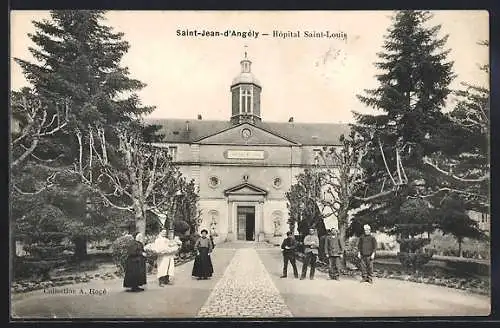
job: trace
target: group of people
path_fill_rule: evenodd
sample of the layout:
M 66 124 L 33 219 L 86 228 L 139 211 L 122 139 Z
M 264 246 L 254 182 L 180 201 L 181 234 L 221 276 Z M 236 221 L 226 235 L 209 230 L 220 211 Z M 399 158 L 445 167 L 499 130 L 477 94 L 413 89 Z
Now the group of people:
M 147 251 L 151 251 L 157 254 L 157 273 L 158 283 L 160 287 L 171 284 L 175 269 L 175 256 L 183 243 L 178 238 L 174 238 L 173 232 L 168 233 L 164 228 L 153 243 L 145 245 L 145 236 L 141 233 L 137 233 L 134 241 L 128 249 L 123 286 L 131 291 L 140 291 L 144 290 L 141 286 L 146 285 L 146 263 Z M 203 229 L 194 246 L 196 255 L 191 275 L 199 280 L 206 280 L 213 276 L 213 268 L 211 254 L 215 246 L 206 229 Z M 377 246 L 377 241 L 371 233 L 370 225 L 364 225 L 364 234 L 359 238 L 358 247 L 358 253 L 362 274 L 362 282 L 373 283 L 373 262 Z M 328 258 L 329 278 L 333 280 L 339 280 L 340 274 L 341 261 L 344 255 L 345 246 L 336 229 L 329 230 L 324 242 L 324 254 Z M 307 270 L 309 267 L 309 279 L 314 280 L 316 264 L 319 253 L 320 242 L 315 229 L 309 229 L 309 233 L 304 239 L 304 257 L 300 280 L 304 280 L 307 275 Z M 296 251 L 298 244 L 291 232 L 287 232 L 287 236 L 283 241 L 281 245 L 284 261 L 282 278 L 286 278 L 288 271 L 288 263 L 291 264 L 295 278 L 299 278 L 296 262 Z
M 141 286 L 146 285 L 147 281 L 146 276 L 146 259 L 147 255 L 146 251 L 154 252 L 157 256 L 157 273 L 158 285 L 161 287 L 172 284 L 175 270 L 175 257 L 183 243 L 177 238 L 175 238 L 173 232 L 167 233 L 167 230 L 162 229 L 153 243 L 145 245 L 145 236 L 141 233 L 136 233 L 134 241 L 128 248 L 123 287 L 127 288 L 131 291 L 135 292 L 144 290 Z M 204 228 L 194 246 L 196 253 L 195 261 L 191 275 L 199 280 L 211 277 L 213 273 L 213 267 L 210 256 L 215 246 L 212 239 L 208 237 L 208 231 Z
M 358 256 L 360 263 L 362 274 L 362 278 L 361 282 L 366 282 L 373 283 L 373 262 L 377 246 L 377 242 L 375 238 L 371 233 L 371 227 L 368 225 L 364 225 L 364 234 L 359 238 L 358 245 Z M 324 242 L 324 253 L 328 260 L 329 276 L 330 280 L 339 280 L 340 275 L 341 261 L 344 255 L 345 247 L 343 241 L 339 236 L 337 230 L 333 228 L 329 230 Z M 315 229 L 309 229 L 309 234 L 305 237 L 303 242 L 304 248 L 304 257 L 300 281 L 306 278 L 308 266 L 309 268 L 309 278 L 313 281 L 315 273 L 316 264 L 319 253 L 320 242 Z M 286 278 L 288 273 L 288 263 L 290 262 L 295 278 L 299 278 L 295 257 L 296 251 L 298 244 L 294 237 L 292 232 L 287 232 L 287 236 L 282 242 L 281 247 L 283 254 L 283 261 L 284 261 L 282 278 Z

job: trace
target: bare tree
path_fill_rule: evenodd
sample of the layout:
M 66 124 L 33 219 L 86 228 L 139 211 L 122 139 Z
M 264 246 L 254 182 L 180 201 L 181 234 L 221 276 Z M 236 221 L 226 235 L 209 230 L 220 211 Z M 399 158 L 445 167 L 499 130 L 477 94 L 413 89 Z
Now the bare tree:
M 108 205 L 118 209 L 133 212 L 137 231 L 145 233 L 146 225 L 146 213 L 150 211 L 157 215 L 164 213 L 171 214 L 179 191 L 185 181 L 177 167 L 173 165 L 170 157 L 166 150 L 144 143 L 139 135 L 126 129 L 117 128 L 117 134 L 119 139 L 118 154 L 121 159 L 120 165 L 111 164 L 108 155 L 109 145 L 106 140 L 104 129 L 88 126 L 88 151 L 84 151 L 84 136 L 78 131 L 77 136 L 80 148 L 79 153 L 79 159 L 72 171 L 79 174 L 83 182 L 99 193 Z
M 354 196 L 362 186 L 363 173 L 360 164 L 365 152 L 365 146 L 357 137 L 353 131 L 348 137 L 340 136 L 341 147 L 323 147 L 322 151 L 318 154 L 319 158 L 318 165 L 322 171 L 321 178 L 321 184 L 324 191 L 322 196 L 319 201 L 323 209 L 324 216 L 334 215 L 338 220 L 340 236 L 345 239 L 345 233 L 348 226 L 348 214 Z M 329 211 L 331 213 L 324 213 Z
M 55 171 L 49 165 L 63 154 L 58 154 L 55 158 L 47 159 L 43 159 L 36 155 L 36 151 L 42 141 L 48 139 L 64 129 L 68 125 L 69 115 L 69 106 L 67 101 L 64 101 L 62 105 L 56 106 L 57 110 L 53 114 L 44 106 L 40 100 L 35 97 L 28 97 L 20 95 L 16 95 L 12 100 L 11 127 L 11 152 L 10 167 L 11 173 L 15 176 L 15 172 L 19 172 L 28 161 L 33 161 L 52 171 Z M 14 182 L 11 184 L 14 191 L 23 194 L 37 194 L 52 186 L 55 177 L 59 171 L 57 170 L 47 177 L 45 185 L 35 191 L 24 191 Z

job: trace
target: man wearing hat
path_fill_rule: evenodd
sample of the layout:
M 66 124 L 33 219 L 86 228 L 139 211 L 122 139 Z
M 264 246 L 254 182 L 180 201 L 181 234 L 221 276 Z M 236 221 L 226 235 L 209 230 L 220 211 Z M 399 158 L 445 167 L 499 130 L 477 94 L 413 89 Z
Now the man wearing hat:
M 333 228 L 328 231 L 328 235 L 325 239 L 324 249 L 325 255 L 328 259 L 329 263 L 329 275 L 330 279 L 335 280 L 339 280 L 339 276 L 340 260 L 342 258 L 344 251 L 344 245 L 335 228 Z
M 283 254 L 284 265 L 283 268 L 283 275 L 279 278 L 287 278 L 288 262 L 290 262 L 292 266 L 295 278 L 298 278 L 298 271 L 296 266 L 295 253 L 296 248 L 297 244 L 292 232 L 288 230 L 287 234 L 287 238 L 284 239 L 281 245 L 281 247 Z
M 373 261 L 375 256 L 375 252 L 377 247 L 377 242 L 375 238 L 371 233 L 371 228 L 367 223 L 364 227 L 364 234 L 359 238 L 358 247 L 358 257 L 360 258 L 361 262 L 362 279 L 361 282 L 367 282 L 372 283 L 373 271 Z

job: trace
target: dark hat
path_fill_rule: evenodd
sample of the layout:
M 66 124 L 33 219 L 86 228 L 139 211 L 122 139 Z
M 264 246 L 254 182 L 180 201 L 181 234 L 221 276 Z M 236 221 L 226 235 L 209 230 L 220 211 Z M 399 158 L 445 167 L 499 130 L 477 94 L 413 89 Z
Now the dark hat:
M 204 232 L 208 234 L 208 230 L 204 229 L 203 228 L 200 232 L 201 235 L 203 232 Z

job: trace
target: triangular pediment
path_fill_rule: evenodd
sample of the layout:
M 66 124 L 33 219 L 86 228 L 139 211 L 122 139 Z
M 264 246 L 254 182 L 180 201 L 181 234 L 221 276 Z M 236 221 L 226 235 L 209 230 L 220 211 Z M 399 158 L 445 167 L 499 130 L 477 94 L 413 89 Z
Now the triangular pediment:
M 222 131 L 220 131 L 197 141 L 197 143 L 204 144 L 223 144 L 246 145 L 296 145 L 296 143 L 272 132 L 248 123 L 244 123 Z
M 224 191 L 225 195 L 266 195 L 267 191 L 256 186 L 252 185 L 248 183 L 244 183 L 230 188 Z

